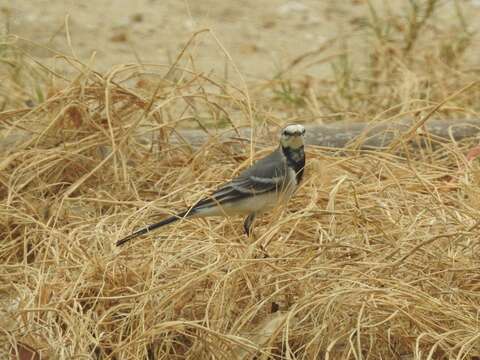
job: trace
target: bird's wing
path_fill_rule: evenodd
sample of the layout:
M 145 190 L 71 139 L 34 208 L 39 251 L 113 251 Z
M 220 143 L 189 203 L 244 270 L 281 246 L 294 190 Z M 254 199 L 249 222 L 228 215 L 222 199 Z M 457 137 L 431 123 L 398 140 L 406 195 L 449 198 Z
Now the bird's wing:
M 222 203 L 226 201 L 233 201 L 260 194 L 272 191 L 279 191 L 287 180 L 287 165 L 286 160 L 279 150 L 278 150 L 255 163 L 254 165 L 240 173 L 240 175 L 222 186 L 210 195 L 209 197 L 198 202 L 193 208 L 199 208 L 210 205 L 214 203 Z
M 287 163 L 285 158 L 281 152 L 277 150 L 268 156 L 258 161 L 252 166 L 243 171 L 238 177 L 232 180 L 223 187 L 230 187 L 242 193 L 253 195 L 280 189 L 279 188 L 287 181 Z

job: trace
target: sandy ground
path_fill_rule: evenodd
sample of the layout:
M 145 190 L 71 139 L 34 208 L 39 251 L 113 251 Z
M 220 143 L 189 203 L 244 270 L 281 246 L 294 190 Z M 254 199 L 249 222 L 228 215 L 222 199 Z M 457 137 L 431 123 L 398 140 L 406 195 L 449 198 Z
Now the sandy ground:
M 119 63 L 141 62 L 166 63 L 171 61 L 188 40 L 192 33 L 201 29 L 209 28 L 229 53 L 242 73 L 247 77 L 254 78 L 270 77 L 279 69 L 303 53 L 317 49 L 329 39 L 350 32 L 352 25 L 368 15 L 366 1 L 352 0 L 339 2 L 314 0 L 270 0 L 266 1 L 248 0 L 237 1 L 201 0 L 136 0 L 105 0 L 81 2 L 72 0 L 59 1 L 39 0 L 8 0 L 2 9 L 6 30 L 10 33 L 71 54 L 72 50 L 68 49 L 65 33 L 65 21 L 67 14 L 73 52 L 83 61 L 87 61 L 92 53 L 96 51 L 96 64 L 100 70 Z M 200 65 L 224 68 L 225 58 L 213 37 L 204 34 L 193 55 Z M 51 52 L 33 45 L 30 49 L 37 56 L 43 58 L 51 57 Z
M 303 54 L 320 48 L 330 39 L 349 42 L 349 49 L 362 48 L 361 35 L 356 29 L 368 20 L 369 10 L 367 0 L 330 1 L 324 0 L 266 0 L 261 2 L 254 0 L 183 0 L 101 0 L 95 1 L 5 0 L 0 7 L 4 32 L 34 41 L 38 44 L 70 54 L 74 54 L 85 63 L 95 51 L 95 68 L 105 70 L 117 64 L 136 62 L 170 64 L 195 31 L 209 28 L 214 36 L 204 33 L 198 37 L 198 41 L 190 53 L 202 71 L 225 71 L 226 58 L 216 41 L 215 37 L 229 53 L 242 74 L 249 79 L 269 79 L 293 60 Z M 52 58 L 52 52 L 23 40 L 18 43 L 27 48 L 35 56 L 44 61 Z M 474 18 L 480 14 L 480 0 L 465 0 L 460 1 L 467 17 Z M 409 6 L 407 1 L 378 1 L 372 1 L 380 8 L 389 8 L 392 14 L 398 13 L 396 8 Z M 446 18 L 455 16 L 454 1 L 444 1 L 438 15 Z M 329 68 L 325 61 L 307 69 L 315 74 Z M 71 35 L 71 48 L 67 45 L 65 27 L 67 16 L 69 31 Z
M 320 50 L 316 63 L 301 71 L 313 75 L 323 74 L 331 69 L 329 62 L 339 53 L 348 48 L 354 59 L 362 58 L 362 48 L 366 47 L 364 32 L 369 31 L 367 23 L 371 15 L 367 0 L 330 1 L 326 0 L 268 0 L 260 2 L 255 0 L 182 0 L 103 0 L 93 1 L 5 0 L 0 7 L 0 31 L 20 37 L 17 43 L 38 59 L 50 66 L 59 67 L 59 61 L 52 60 L 54 53 L 47 49 L 54 49 L 76 57 L 86 64 L 95 52 L 94 69 L 105 71 L 118 64 L 139 63 L 170 64 L 196 31 L 209 28 L 211 33 L 205 32 L 199 35 L 194 46 L 190 46 L 188 54 L 195 62 L 196 69 L 205 73 L 230 74 L 235 70 L 221 46 L 226 50 L 242 75 L 249 80 L 270 79 L 296 59 L 304 54 Z M 370 0 L 382 16 L 398 12 L 408 15 L 408 1 Z M 480 27 L 477 20 L 480 13 L 480 0 L 458 0 L 467 21 L 475 32 Z M 450 23 L 456 19 L 455 1 L 443 0 L 434 16 Z M 71 37 L 71 47 L 67 44 L 66 23 Z
M 192 33 L 201 29 L 209 28 L 231 55 L 240 70 L 245 76 L 258 77 L 268 76 L 302 53 L 314 50 L 340 31 L 351 19 L 342 17 L 343 8 L 358 7 L 361 11 L 361 1 L 348 1 L 337 3 L 328 1 L 308 0 L 297 1 L 273 0 L 259 2 L 255 0 L 229 1 L 207 0 L 196 1 L 160 0 L 106 0 L 82 2 L 70 0 L 53 2 L 46 0 L 7 0 L 7 5 L 3 7 L 3 16 L 9 18 L 6 22 L 9 32 L 44 45 L 70 53 L 65 40 L 65 19 L 68 14 L 73 52 L 85 62 L 96 51 L 96 64 L 101 70 L 119 63 L 138 62 L 167 63 L 173 58 L 189 39 Z M 225 58 L 212 36 L 204 34 L 194 53 L 196 62 L 224 67 Z M 34 55 L 45 58 L 51 56 L 50 52 L 33 46 Z

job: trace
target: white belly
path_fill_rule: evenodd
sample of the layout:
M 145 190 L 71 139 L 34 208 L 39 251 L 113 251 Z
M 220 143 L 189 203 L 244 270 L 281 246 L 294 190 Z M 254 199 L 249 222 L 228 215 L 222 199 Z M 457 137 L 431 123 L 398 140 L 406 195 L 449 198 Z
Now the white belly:
M 260 214 L 270 210 L 282 203 L 286 203 L 294 193 L 297 187 L 295 173 L 292 169 L 289 177 L 291 180 L 288 186 L 280 193 L 272 192 L 260 194 L 230 203 L 225 203 L 218 206 L 215 206 L 198 210 L 194 216 L 195 217 L 221 216 L 244 215 L 248 215 L 254 213 Z
M 194 216 L 197 217 L 220 216 L 245 215 L 256 213 L 260 214 L 273 208 L 278 204 L 279 200 L 278 193 L 271 193 L 261 194 L 236 201 L 232 203 L 219 204 L 219 206 L 215 206 L 198 210 Z

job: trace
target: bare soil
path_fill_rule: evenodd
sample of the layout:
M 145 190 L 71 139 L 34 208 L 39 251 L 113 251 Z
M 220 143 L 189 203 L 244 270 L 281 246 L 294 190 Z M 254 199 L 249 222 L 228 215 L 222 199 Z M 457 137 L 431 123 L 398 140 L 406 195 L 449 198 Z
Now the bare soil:
M 317 50 L 330 40 L 347 41 L 350 48 L 362 47 L 358 31 L 371 15 L 366 1 L 271 0 L 259 2 L 254 0 L 230 1 L 204 0 L 199 1 L 153 0 L 107 0 L 91 1 L 7 0 L 1 8 L 5 32 L 24 38 L 23 45 L 34 55 L 44 60 L 51 59 L 54 54 L 45 48 L 55 49 L 76 56 L 86 63 L 95 51 L 95 67 L 101 71 L 118 64 L 137 62 L 152 63 L 171 63 L 195 31 L 209 28 L 232 58 L 242 74 L 249 79 L 270 78 L 292 61 L 303 54 Z M 222 70 L 225 66 L 225 56 L 212 36 L 205 35 L 201 37 L 192 55 L 197 65 L 207 70 Z M 454 1 L 449 1 L 442 5 L 442 9 L 436 16 L 448 18 L 455 16 Z M 400 1 L 377 2 L 394 14 L 398 9 L 409 5 Z M 478 15 L 479 7 L 475 2 L 462 2 L 462 6 L 467 7 L 466 16 L 470 19 Z M 308 68 L 308 72 L 315 74 L 329 68 L 323 61 Z M 66 22 L 71 36 L 71 49 L 66 39 Z

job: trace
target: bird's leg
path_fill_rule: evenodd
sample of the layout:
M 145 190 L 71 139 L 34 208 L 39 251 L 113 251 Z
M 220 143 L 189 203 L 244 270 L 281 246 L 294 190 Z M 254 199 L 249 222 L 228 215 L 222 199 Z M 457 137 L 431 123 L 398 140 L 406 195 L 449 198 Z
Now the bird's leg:
M 252 213 L 245 219 L 244 224 L 244 229 L 247 236 L 249 237 L 253 235 L 253 224 L 255 220 L 256 217 L 256 213 Z M 263 254 L 263 257 L 266 258 L 270 257 L 270 256 L 263 245 L 264 244 L 260 244 L 260 249 Z
M 246 234 L 249 237 L 251 235 L 252 231 L 252 226 L 256 216 L 256 213 L 250 213 L 252 214 L 248 215 L 244 222 L 244 230 Z

